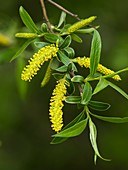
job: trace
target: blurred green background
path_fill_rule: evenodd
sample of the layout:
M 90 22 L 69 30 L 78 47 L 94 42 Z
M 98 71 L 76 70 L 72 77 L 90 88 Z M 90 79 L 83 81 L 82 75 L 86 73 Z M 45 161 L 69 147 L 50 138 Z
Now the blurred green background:
M 46 68 L 46 64 L 32 82 L 27 84 L 27 91 L 26 98 L 20 94 L 18 83 L 20 78 L 19 71 L 17 68 L 18 60 L 14 61 L 11 64 L 9 61 L 13 53 L 11 49 L 7 55 L 4 53 L 18 42 L 14 38 L 15 33 L 18 32 L 23 24 L 18 13 L 19 6 L 23 6 L 27 10 L 34 20 L 36 22 L 43 22 L 42 12 L 39 1 L 23 0 L 8 0 L 4 1 L 0 0 L 0 33 L 3 33 L 11 38 L 10 47 L 0 46 L 0 138 L 1 142 L 0 153 L 0 170 L 49 170 L 53 169 L 60 170 L 78 169 L 82 170 L 86 169 L 91 170 L 99 170 L 101 169 L 108 170 L 128 169 L 128 124 L 112 124 L 93 119 L 98 128 L 98 144 L 102 157 L 113 159 L 111 162 L 105 162 L 99 159 L 96 166 L 93 163 L 93 152 L 89 140 L 88 129 L 78 137 L 70 139 L 64 143 L 57 145 L 52 145 L 50 144 L 52 132 L 48 116 L 48 110 L 49 100 L 54 87 L 53 78 L 45 88 L 40 88 L 40 84 Z M 105 1 L 101 0 L 96 1 L 94 0 L 87 1 L 83 0 L 55 0 L 60 4 L 74 13 L 78 14 L 80 18 L 85 18 L 95 14 L 98 17 L 94 25 L 100 25 L 99 31 L 101 35 L 103 43 L 101 62 L 106 66 L 115 70 L 121 69 L 128 66 L 128 1 L 126 0 L 119 1 L 113 0 L 109 0 Z M 99 93 L 95 99 L 108 102 L 112 105 L 109 110 L 102 114 L 113 116 L 128 116 L 128 102 L 119 94 L 111 88 L 107 88 L 107 89 Z M 80 44 L 74 43 L 73 45 L 76 49 L 76 53 L 82 56 L 89 54 L 90 40 L 88 36 L 84 36 L 84 44 Z M 51 23 L 56 24 L 59 18 L 60 10 L 47 2 L 46 5 Z M 64 109 L 64 120 L 65 124 L 72 120 L 79 112 L 74 106 L 70 107 L 67 104 Z M 121 74 L 123 81 L 115 83 L 128 93 L 128 73 L 123 73 Z M 67 22 L 75 23 L 75 19 L 70 16 L 67 17 Z M 28 55 L 28 58 L 32 56 L 30 48 L 24 55 Z M 20 87 L 25 94 L 26 92 Z

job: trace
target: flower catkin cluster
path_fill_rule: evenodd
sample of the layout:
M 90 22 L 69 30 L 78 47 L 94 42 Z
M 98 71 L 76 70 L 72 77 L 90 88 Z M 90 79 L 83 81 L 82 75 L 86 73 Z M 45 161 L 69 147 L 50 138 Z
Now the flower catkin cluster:
M 63 116 L 62 118 L 63 114 L 62 109 L 64 105 L 63 102 L 65 100 L 66 90 L 65 79 L 60 79 L 58 82 L 58 83 L 53 91 L 52 95 L 53 95 L 50 100 L 50 108 L 49 110 L 50 120 L 52 123 L 51 128 L 52 126 L 52 128 L 55 132 L 59 132 L 62 128 L 63 124 Z
M 53 44 L 52 45 L 46 46 L 42 48 L 37 52 L 39 53 L 35 53 L 32 58 L 28 61 L 29 63 L 24 69 L 22 72 L 21 77 L 21 79 L 26 81 L 30 81 L 34 75 L 36 75 L 38 70 L 40 69 L 41 65 L 43 65 L 44 62 L 47 61 L 53 57 L 57 56 L 58 47 Z
M 96 16 L 91 16 L 93 17 L 90 17 L 81 21 L 78 22 L 69 27 L 67 31 L 69 32 L 67 33 L 72 33 L 81 28 L 88 25 L 94 20 L 95 20 Z
M 81 57 L 83 58 L 80 57 L 76 57 L 78 58 L 74 59 L 74 62 L 77 62 L 81 67 L 85 66 L 83 67 L 90 68 L 90 58 L 86 57 Z M 115 72 L 111 70 L 100 64 L 98 64 L 97 71 L 105 75 L 109 75 L 115 73 Z M 120 76 L 118 75 L 114 75 L 112 78 L 118 81 L 121 80 Z

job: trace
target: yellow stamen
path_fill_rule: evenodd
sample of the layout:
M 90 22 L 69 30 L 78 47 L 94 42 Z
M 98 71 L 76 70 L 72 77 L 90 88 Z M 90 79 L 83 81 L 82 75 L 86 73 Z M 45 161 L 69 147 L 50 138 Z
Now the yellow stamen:
M 51 97 L 50 104 L 49 114 L 50 116 L 50 120 L 52 123 L 51 128 L 52 126 L 52 128 L 55 132 L 59 132 L 62 128 L 63 124 L 63 117 L 62 119 L 63 114 L 62 109 L 64 105 L 63 102 L 65 99 L 66 92 L 65 79 L 60 79 L 58 82 L 58 83 L 53 91 L 52 95 L 54 96 Z
M 90 68 L 90 58 L 84 57 L 80 58 L 82 57 L 78 57 L 74 59 L 73 62 L 77 62 L 82 68 L 83 66 L 87 68 Z M 115 73 L 114 71 L 107 68 L 101 64 L 98 64 L 97 71 L 103 74 L 108 75 Z M 118 81 L 121 80 L 120 76 L 118 75 L 114 75 L 112 78 Z
M 57 56 L 58 47 L 53 44 L 49 46 L 46 46 L 42 48 L 37 52 L 39 53 L 35 53 L 32 58 L 28 61 L 29 63 L 30 64 L 26 66 L 22 72 L 21 77 L 22 80 L 29 81 L 36 75 L 38 70 L 40 69 L 41 65 L 43 65 L 45 61 L 47 61 L 53 57 Z

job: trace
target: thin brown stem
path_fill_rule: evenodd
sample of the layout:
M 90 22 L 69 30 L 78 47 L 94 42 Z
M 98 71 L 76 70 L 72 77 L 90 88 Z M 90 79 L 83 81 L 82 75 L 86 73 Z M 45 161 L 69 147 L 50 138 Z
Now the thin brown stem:
M 64 8 L 58 4 L 54 2 L 51 0 L 46 0 L 55 6 L 60 9 L 66 13 L 70 15 L 78 20 L 80 20 L 80 17 L 79 19 L 78 15 L 72 13 Z
M 53 31 L 51 27 L 51 25 L 48 18 L 45 6 L 44 1 L 45 0 L 40 0 L 41 5 L 43 12 L 44 17 L 47 23 L 49 31 L 52 33 L 53 33 Z

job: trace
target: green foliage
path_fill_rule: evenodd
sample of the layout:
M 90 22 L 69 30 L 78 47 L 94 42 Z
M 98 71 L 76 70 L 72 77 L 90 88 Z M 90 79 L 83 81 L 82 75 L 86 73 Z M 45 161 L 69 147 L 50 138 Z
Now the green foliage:
M 108 161 L 108 159 L 105 159 L 100 155 L 97 143 L 97 131 L 96 126 L 90 117 L 94 117 L 101 120 L 113 123 L 123 123 L 128 122 L 128 117 L 121 118 L 117 117 L 105 117 L 94 114 L 89 110 L 105 111 L 110 108 L 110 104 L 103 102 L 94 100 L 92 97 L 109 86 L 114 89 L 124 97 L 128 100 L 128 95 L 120 88 L 109 80 L 106 80 L 113 77 L 113 76 L 125 71 L 128 71 L 128 68 L 120 70 L 117 72 L 111 71 L 111 73 L 109 74 L 103 72 L 104 75 L 97 73 L 97 69 L 99 65 L 101 54 L 101 48 L 102 46 L 100 34 L 97 29 L 99 28 L 94 26 L 90 28 L 86 27 L 82 29 L 80 28 L 80 24 L 82 21 L 78 22 L 79 24 L 79 29 L 77 29 L 73 32 L 69 33 L 68 29 L 72 24 L 66 24 L 66 13 L 62 12 L 57 26 L 53 26 L 53 24 L 50 28 L 48 23 L 41 23 L 41 29 L 38 28 L 26 10 L 22 7 L 19 8 L 20 15 L 23 22 L 26 26 L 32 33 L 36 33 L 37 36 L 27 40 L 23 44 L 12 58 L 12 60 L 17 58 L 27 47 L 29 45 L 34 42 L 34 47 L 38 49 L 43 49 L 45 54 L 36 53 L 29 63 L 30 65 L 25 68 L 26 71 L 28 68 L 28 76 L 30 73 L 33 78 L 37 73 L 33 71 L 38 70 L 43 64 L 44 60 L 46 61 L 51 59 L 50 63 L 48 67 L 44 78 L 41 84 L 43 86 L 49 82 L 51 75 L 56 79 L 58 83 L 56 87 L 53 92 L 53 95 L 50 101 L 51 108 L 59 107 L 59 110 L 63 106 L 62 102 L 64 101 L 69 104 L 77 104 L 78 109 L 82 109 L 82 112 L 73 120 L 61 130 L 56 133 L 57 134 L 52 135 L 53 139 L 51 144 L 56 144 L 61 143 L 67 140 L 68 138 L 80 135 L 85 129 L 87 125 L 89 126 L 90 140 L 93 149 L 95 153 L 94 156 L 94 160 L 95 164 L 98 157 L 102 159 Z M 83 58 L 77 57 L 75 53 L 75 50 L 72 46 L 72 41 L 79 43 L 83 42 L 79 34 L 88 34 L 92 37 L 93 35 L 90 50 L 90 58 L 83 60 Z M 83 67 L 90 69 L 90 74 L 86 76 L 80 74 L 77 68 L 77 64 Z M 55 114 L 54 116 L 53 114 L 54 120 L 51 121 L 52 123 L 58 120 L 62 123 L 62 110 L 61 110 L 59 119 Z M 55 50 L 52 54 L 49 52 L 52 48 Z M 34 60 L 36 60 L 36 56 L 38 60 L 34 66 Z M 60 89 L 66 89 L 66 95 L 64 95 L 65 92 Z M 91 83 L 95 81 L 96 85 L 95 86 Z M 77 27 L 77 21 L 74 25 Z M 56 129 L 52 126 L 53 130 Z M 65 84 L 61 84 L 62 81 Z M 56 95 L 58 97 L 56 100 Z M 54 105 L 52 103 L 54 100 Z M 24 71 L 21 73 L 24 74 Z M 58 113 L 58 109 L 56 112 Z

